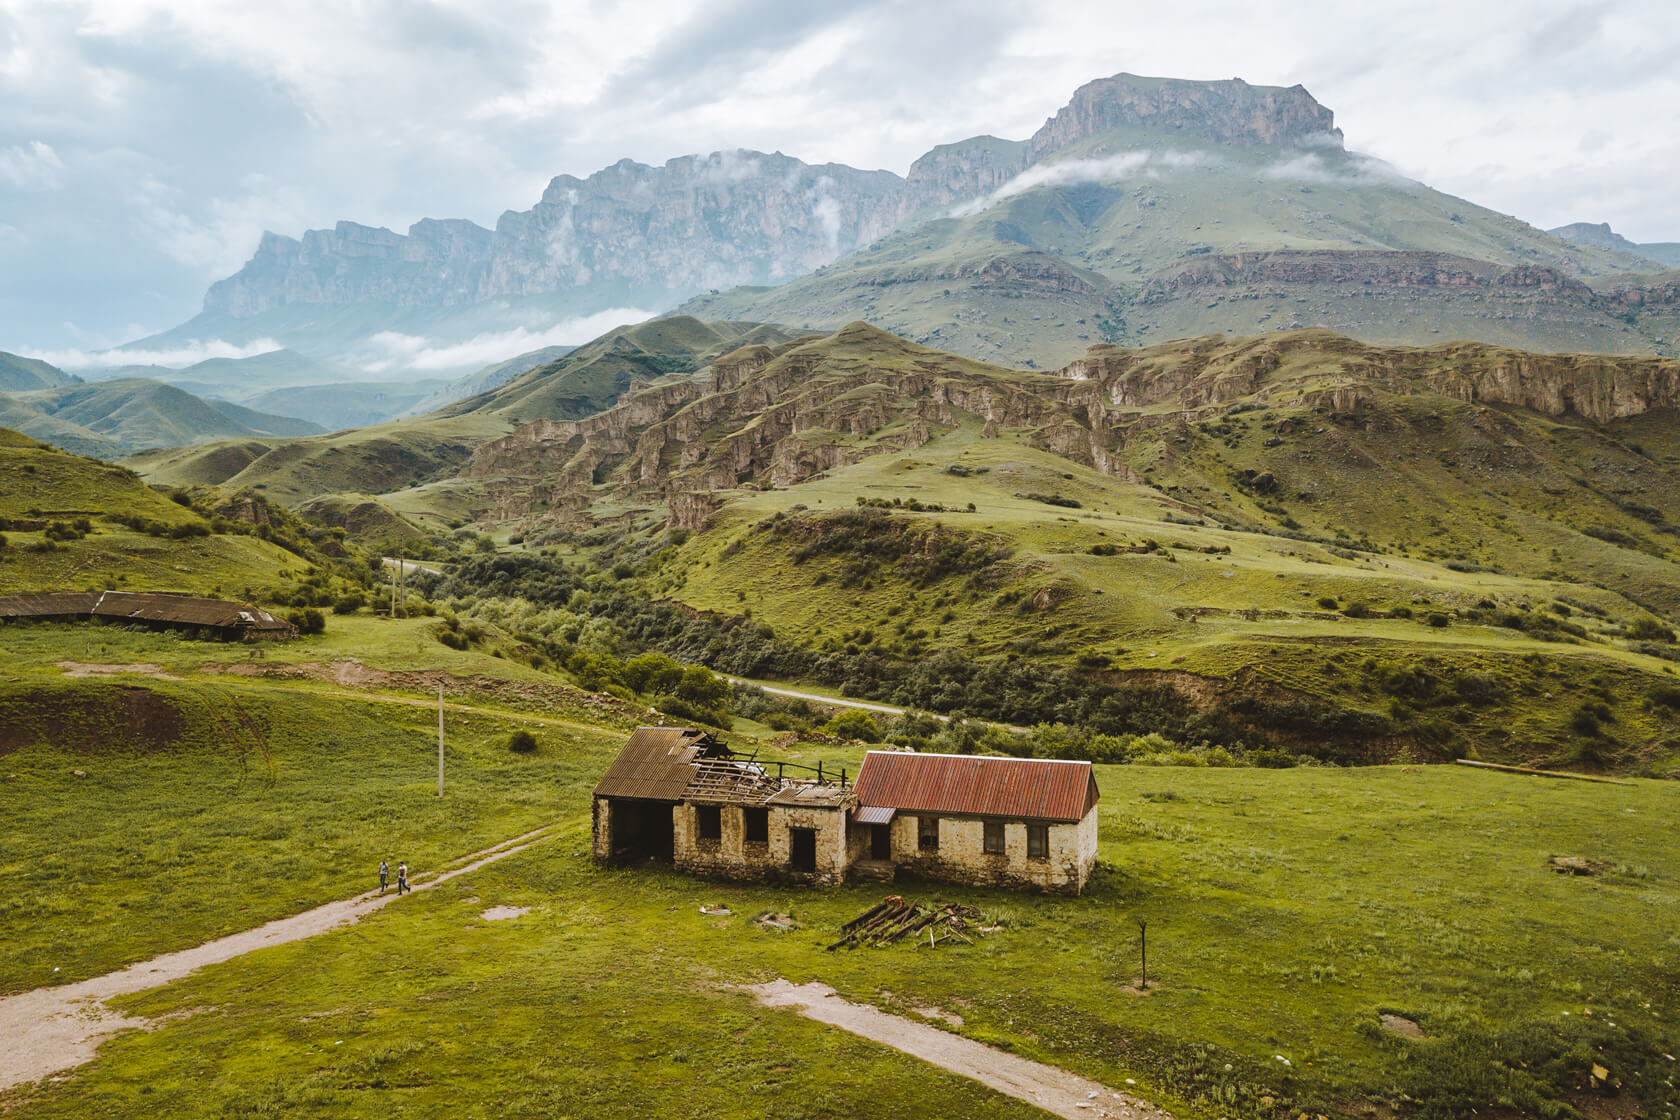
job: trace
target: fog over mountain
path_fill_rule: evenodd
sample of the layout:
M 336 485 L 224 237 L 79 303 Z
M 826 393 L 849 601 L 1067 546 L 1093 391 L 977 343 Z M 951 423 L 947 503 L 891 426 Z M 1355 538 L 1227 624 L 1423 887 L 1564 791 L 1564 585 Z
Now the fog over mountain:
M 627 4 L 583 13 L 533 4 L 346 7 L 316 2 L 240 12 L 202 3 L 15 0 L 0 10 L 0 92 L 9 108 L 0 126 L 0 345 L 78 366 L 89 352 L 151 334 L 191 317 L 210 283 L 236 272 L 269 230 L 290 239 L 340 220 L 403 231 L 424 217 L 457 217 L 492 230 L 504 209 L 530 206 L 557 173 L 581 179 L 626 157 L 653 167 L 684 154 L 745 149 L 904 175 L 920 153 L 970 134 L 1027 137 L 1082 81 L 1118 70 L 1305 86 L 1356 126 L 1359 146 L 1416 179 L 1544 227 L 1605 220 L 1636 243 L 1673 241 L 1680 204 L 1664 186 L 1680 168 L 1674 58 L 1680 27 L 1669 6 L 1628 1 L 1583 7 L 1556 0 L 1509 13 L 1438 3 L 1355 11 L 1321 2 L 1293 5 L 1286 19 L 1267 9 L 1132 11 L 1064 0 L 1023 9 L 993 2 L 918 8 L 867 3 L 795 10 L 763 2 Z M 258 350 L 204 337 L 145 359 L 190 362 Z M 597 332 L 580 326 L 522 347 L 581 341 Z

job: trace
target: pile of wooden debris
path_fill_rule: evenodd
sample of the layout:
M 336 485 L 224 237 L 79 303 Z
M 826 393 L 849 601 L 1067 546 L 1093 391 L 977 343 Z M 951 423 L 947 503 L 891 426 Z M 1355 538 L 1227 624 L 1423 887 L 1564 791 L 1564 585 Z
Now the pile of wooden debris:
M 931 948 L 953 938 L 967 944 L 974 944 L 971 935 L 977 936 L 985 931 L 977 925 L 981 913 L 974 907 L 954 903 L 928 907 L 917 901 L 908 902 L 901 896 L 893 895 L 885 898 L 883 902 L 843 925 L 840 930 L 846 936 L 826 948 L 830 950 L 842 947 L 854 948 L 865 945 L 879 948 L 908 938 L 918 946 L 924 942 Z

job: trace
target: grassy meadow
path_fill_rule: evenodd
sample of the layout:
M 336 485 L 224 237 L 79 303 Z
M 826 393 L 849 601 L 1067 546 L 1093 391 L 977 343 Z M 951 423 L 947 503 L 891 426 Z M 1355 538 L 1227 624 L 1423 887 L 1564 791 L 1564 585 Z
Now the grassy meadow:
M 112 1041 L 73 1078 L 0 1097 L 13 1116 L 237 1116 L 494 1115 L 889 1116 L 936 1104 L 944 1115 L 1028 1115 L 1031 1110 L 838 1031 L 755 1006 L 735 986 L 775 977 L 818 982 L 900 1014 L 956 1013 L 964 1034 L 1151 1096 L 1183 1116 L 1360 1116 L 1398 1106 L 1408 1115 L 1592 1115 L 1631 1092 L 1653 1116 L 1673 1115 L 1676 1033 L 1680 852 L 1671 824 L 1680 794 L 1672 784 L 1589 785 L 1445 768 L 1242 770 L 1101 767 L 1101 872 L 1087 895 L 1071 900 L 905 882 L 892 890 L 974 904 L 1003 927 L 971 948 L 824 951 L 840 923 L 879 900 L 881 885 L 828 890 L 714 883 L 675 874 L 598 868 L 588 860 L 587 794 L 615 739 L 581 736 L 519 763 L 526 803 L 494 823 L 445 800 L 457 852 L 543 816 L 563 825 L 556 840 L 373 915 L 355 928 L 211 968 L 180 984 L 120 1001 L 123 1010 L 170 1021 Z M 193 811 L 199 848 L 246 860 L 252 849 L 210 828 L 230 789 L 172 779 L 173 805 L 136 779 L 101 790 L 104 813 L 30 822 L 41 843 L 79 833 L 66 858 L 71 869 L 141 825 Z M 500 801 L 514 780 L 487 754 L 479 782 L 455 796 Z M 354 803 L 365 791 L 326 767 L 311 796 Z M 366 884 L 353 836 L 335 835 L 346 891 Z M 134 885 L 173 893 L 174 868 L 141 862 Z M 1556 875 L 1547 861 L 1568 854 L 1597 862 L 1596 876 Z M 420 759 L 396 793 L 404 810 L 427 795 Z M 1150 989 L 1138 991 L 1138 921 L 1148 922 Z M 1381 1028 L 1383 1013 L 1410 1017 L 1427 1037 L 1406 1039 Z M 800 928 L 781 934 L 753 923 L 766 910 L 792 914 Z M 515 921 L 485 922 L 478 915 L 495 904 L 533 908 Z M 295 840 L 274 837 L 270 855 L 301 863 Z M 702 917 L 699 906 L 721 902 L 731 916 Z M 1591 1082 L 1593 1064 L 1609 1071 L 1608 1087 Z
M 268 648 L 262 663 L 249 661 L 246 648 L 103 626 L 7 626 L 0 658 L 0 770 L 9 838 L 0 856 L 1 993 L 76 980 L 359 892 L 371 885 L 379 858 L 406 859 L 417 872 L 554 820 L 563 796 L 575 800 L 593 784 L 593 765 L 578 761 L 579 743 L 589 742 L 591 761 L 615 739 L 623 717 L 566 700 L 577 692 L 511 660 L 447 650 L 430 637 L 427 623 L 335 617 L 327 635 Z M 446 799 L 436 798 L 436 711 L 413 684 L 363 692 L 331 681 L 253 679 L 213 672 L 222 665 L 285 672 L 291 661 L 313 666 L 346 661 L 346 642 L 384 669 L 436 668 L 452 675 L 446 713 Z M 53 664 L 59 659 L 144 668 L 100 679 L 68 679 Z M 515 728 L 531 729 L 540 742 L 535 755 L 510 753 L 506 739 Z

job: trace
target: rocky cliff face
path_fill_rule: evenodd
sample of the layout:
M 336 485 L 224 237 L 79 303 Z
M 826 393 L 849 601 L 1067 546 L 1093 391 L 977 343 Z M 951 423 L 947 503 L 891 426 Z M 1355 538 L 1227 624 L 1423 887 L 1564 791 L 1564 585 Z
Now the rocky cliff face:
M 499 298 L 585 290 L 679 298 L 704 289 L 775 283 L 808 273 L 885 235 L 913 215 L 983 196 L 1064 147 L 1115 127 L 1135 126 L 1215 144 L 1341 145 L 1332 114 L 1300 88 L 1255 87 L 1241 81 L 1191 82 L 1118 76 L 1087 84 L 1027 142 L 978 137 L 934 149 L 912 164 L 908 177 L 832 164 L 813 166 L 781 154 L 736 151 L 679 157 L 657 168 L 624 160 L 583 179 L 564 174 L 554 179 L 531 210 L 505 212 L 492 231 L 463 220 L 417 222 L 405 235 L 348 222 L 295 239 L 268 232 L 244 269 L 209 288 L 205 312 L 248 318 L 290 304 L 350 304 L 372 300 L 400 307 L 458 307 Z
M 466 221 L 420 221 L 404 235 L 347 222 L 294 239 L 266 233 L 253 259 L 236 275 L 211 286 L 205 310 L 244 318 L 290 303 L 338 304 L 377 300 L 402 307 L 457 306 L 502 297 L 564 291 L 599 284 L 664 292 L 772 282 L 803 274 L 884 233 L 895 219 L 902 180 L 890 173 L 861 171 L 840 165 L 810 166 L 787 156 L 738 151 L 682 157 L 655 168 L 625 160 L 584 179 L 558 176 L 531 210 L 504 213 L 493 232 Z
M 873 455 L 914 449 L 967 415 L 982 419 L 988 436 L 1007 428 L 1035 446 L 1116 476 L 1131 477 L 1123 452 L 1133 441 L 1168 439 L 1239 401 L 1348 414 L 1378 401 L 1425 393 L 1472 403 L 1512 405 L 1553 416 L 1574 415 L 1599 424 L 1657 409 L 1680 409 L 1680 361 L 1588 355 L 1541 355 L 1470 343 L 1424 348 L 1374 347 L 1320 329 L 1235 341 L 1219 335 L 1136 350 L 1101 345 L 1059 371 L 1041 374 L 990 366 L 929 350 L 858 322 L 825 339 L 740 349 L 714 362 L 702 378 L 675 378 L 643 388 L 610 410 L 581 420 L 534 422 L 479 448 L 462 473 L 483 481 L 497 517 L 577 521 L 600 495 L 665 502 L 677 527 L 702 527 L 714 506 L 705 495 L 745 485 L 788 486 Z
M 1088 83 L 1028 141 L 1024 159 L 1028 165 L 1081 140 L 1115 128 L 1131 126 L 1171 133 L 1184 133 L 1196 139 L 1221 144 L 1262 144 L 1342 148 L 1342 132 L 1334 127 L 1332 111 L 1316 102 L 1300 84 L 1289 88 L 1251 86 L 1240 79 L 1206 82 L 1143 78 L 1122 74 Z

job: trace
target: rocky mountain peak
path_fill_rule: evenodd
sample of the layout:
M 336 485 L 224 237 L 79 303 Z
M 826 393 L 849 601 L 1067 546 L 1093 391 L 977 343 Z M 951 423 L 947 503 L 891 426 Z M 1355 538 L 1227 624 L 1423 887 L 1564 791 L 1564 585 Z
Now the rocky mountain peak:
M 1225 144 L 1259 144 L 1342 147 L 1342 132 L 1334 126 L 1334 113 L 1317 102 L 1303 87 L 1254 86 L 1238 78 L 1220 81 L 1196 81 L 1142 77 L 1124 73 L 1087 83 L 1076 91 L 1068 105 L 1045 123 L 1028 142 L 1026 159 L 1029 164 L 1088 137 L 1119 127 L 1140 127 L 1162 132 L 1183 132 L 1199 140 Z

